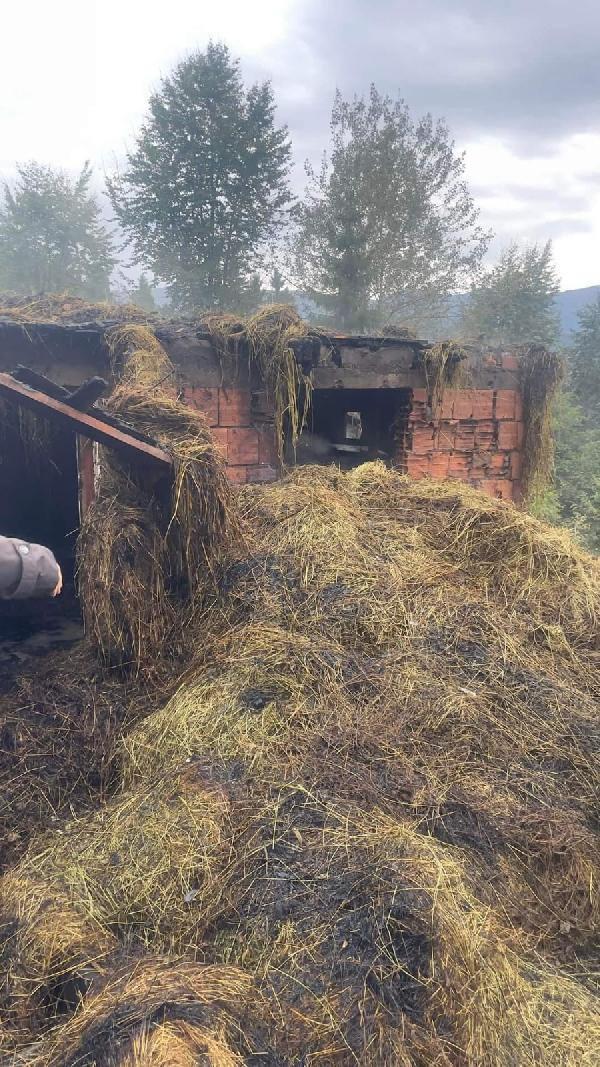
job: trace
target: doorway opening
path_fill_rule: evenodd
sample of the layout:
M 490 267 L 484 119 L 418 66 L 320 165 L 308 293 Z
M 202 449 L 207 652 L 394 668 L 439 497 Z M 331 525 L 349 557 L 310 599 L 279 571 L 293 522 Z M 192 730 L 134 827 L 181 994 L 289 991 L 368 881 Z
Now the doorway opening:
M 54 552 L 63 573 L 63 591 L 59 597 L 18 601 L 0 600 L 0 684 L 19 667 L 23 660 L 33 655 L 41 655 L 53 648 L 67 646 L 83 635 L 81 616 L 75 586 L 75 552 L 79 523 L 79 507 L 76 438 L 74 433 L 12 404 L 2 403 L 0 407 L 0 533 L 47 546 Z
M 316 449 L 322 459 L 308 458 L 309 462 L 337 462 L 344 470 L 379 458 L 391 466 L 405 469 L 408 420 L 412 406 L 412 390 L 408 388 L 380 389 L 317 389 L 313 392 L 308 430 L 322 446 Z M 301 456 L 298 462 L 307 462 Z

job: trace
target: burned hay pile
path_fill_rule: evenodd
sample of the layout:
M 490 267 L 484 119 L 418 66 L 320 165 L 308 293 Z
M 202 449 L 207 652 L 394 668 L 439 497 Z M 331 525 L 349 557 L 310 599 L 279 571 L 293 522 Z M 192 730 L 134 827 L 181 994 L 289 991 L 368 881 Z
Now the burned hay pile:
M 0 999 L 4 1063 L 38 1067 L 301 1064 L 446 1065 L 592 1065 L 600 1045 L 598 974 L 598 747 L 599 565 L 562 534 L 466 487 L 408 480 L 376 463 L 342 474 L 332 468 L 301 468 L 283 482 L 244 489 L 238 497 L 243 538 L 225 544 L 215 568 L 215 599 L 195 616 L 185 602 L 187 670 L 169 699 L 147 699 L 118 741 L 118 786 L 97 811 L 72 818 L 33 843 L 0 881 L 3 978 Z

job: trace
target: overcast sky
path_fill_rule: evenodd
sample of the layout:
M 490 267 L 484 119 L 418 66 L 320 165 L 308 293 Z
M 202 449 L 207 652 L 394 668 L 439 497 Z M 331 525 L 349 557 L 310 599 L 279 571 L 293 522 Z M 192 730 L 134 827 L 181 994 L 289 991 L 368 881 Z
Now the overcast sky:
M 4 1 L 1 18 L 3 44 L 0 68 L 0 174 L 10 178 L 16 161 L 34 159 L 76 171 L 88 157 L 101 177 L 132 144 L 150 92 L 179 59 L 212 39 L 224 41 L 240 59 L 246 80 L 271 77 L 279 106 L 279 119 L 290 127 L 300 179 L 304 158 L 318 159 L 327 140 L 329 116 L 335 87 L 348 94 L 365 92 L 373 80 L 380 90 L 402 95 L 415 116 L 425 111 L 446 119 L 459 146 L 466 151 L 468 176 L 485 224 L 497 233 L 491 255 L 510 240 L 539 241 L 552 237 L 563 288 L 600 284 L 600 2 L 594 0 L 344 0 L 32 0 L 27 5 Z

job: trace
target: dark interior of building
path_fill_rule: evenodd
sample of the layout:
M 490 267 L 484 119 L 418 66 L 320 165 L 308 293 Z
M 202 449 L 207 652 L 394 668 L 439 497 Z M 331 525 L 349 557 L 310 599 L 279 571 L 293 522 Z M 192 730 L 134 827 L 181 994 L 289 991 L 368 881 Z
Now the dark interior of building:
M 16 654 L 22 656 L 39 646 L 40 653 L 47 650 L 49 644 L 55 645 L 74 637 L 81 624 L 74 583 L 75 545 L 79 524 L 78 485 L 75 435 L 10 404 L 0 404 L 0 533 L 45 545 L 53 551 L 62 569 L 64 581 L 61 597 L 18 601 L 0 600 L 0 684 L 3 669 L 9 669 Z
M 307 439 L 308 450 L 319 454 L 306 456 L 300 450 L 296 462 L 338 462 L 342 468 L 352 467 L 366 461 L 377 459 L 402 467 L 408 416 L 411 409 L 412 389 L 318 389 L 313 392 L 308 430 L 315 440 Z

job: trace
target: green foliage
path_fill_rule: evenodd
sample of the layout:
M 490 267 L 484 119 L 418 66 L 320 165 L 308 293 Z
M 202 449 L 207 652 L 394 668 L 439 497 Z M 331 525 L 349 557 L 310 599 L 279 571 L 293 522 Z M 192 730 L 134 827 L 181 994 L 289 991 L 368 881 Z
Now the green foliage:
M 135 150 L 128 155 L 126 171 L 108 184 L 116 216 L 133 245 L 135 258 L 166 283 L 173 306 L 186 311 L 242 307 L 246 288 L 256 289 L 253 279 L 264 243 L 273 238 L 283 221 L 290 198 L 288 180 L 291 151 L 286 128 L 275 126 L 273 93 L 268 82 L 244 90 L 238 66 L 224 45 L 210 44 L 205 53 L 196 52 L 177 66 L 150 100 L 149 115 L 140 132 Z
M 572 345 L 568 353 L 571 385 L 584 411 L 591 416 L 600 412 L 600 294 L 595 299 L 579 312 L 579 328 L 574 332 Z
M 461 333 L 466 337 L 482 339 L 489 344 L 526 344 L 531 343 L 554 344 L 558 335 L 558 319 L 554 304 L 554 298 L 558 290 L 558 280 L 553 263 L 551 241 L 542 247 L 535 245 L 521 249 L 514 243 L 504 250 L 497 265 L 484 276 L 471 291 L 464 313 Z
M 101 220 L 99 206 L 89 190 L 92 171 L 87 163 L 74 183 L 63 172 L 32 162 L 17 168 L 18 176 L 12 188 L 5 182 L 3 189 L 3 201 L 0 205 L 0 288 L 24 295 L 47 292 L 67 292 L 94 300 L 108 298 L 110 276 L 115 264 L 111 238 Z
M 142 273 L 137 284 L 128 290 L 127 299 L 132 303 L 146 311 L 153 312 L 157 310 L 157 307 L 152 288 L 146 274 Z
M 600 552 L 600 429 L 588 419 L 574 395 L 565 391 L 558 396 L 554 406 L 555 458 L 555 478 L 554 487 L 543 495 L 536 503 L 533 509 L 540 517 L 560 525 L 566 525 L 583 545 L 594 552 Z
M 478 214 L 465 182 L 463 157 L 456 152 L 444 122 L 434 123 L 429 114 L 414 123 L 404 102 L 380 95 L 373 85 L 368 99 L 356 98 L 349 103 L 336 94 L 331 121 L 331 148 L 318 174 L 307 164 L 308 184 L 303 202 L 295 208 L 295 229 L 290 248 L 290 267 L 296 284 L 322 307 L 328 309 L 335 324 L 356 331 L 394 319 L 412 323 L 452 291 L 467 284 L 487 247 L 488 237 L 477 224 Z

